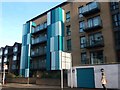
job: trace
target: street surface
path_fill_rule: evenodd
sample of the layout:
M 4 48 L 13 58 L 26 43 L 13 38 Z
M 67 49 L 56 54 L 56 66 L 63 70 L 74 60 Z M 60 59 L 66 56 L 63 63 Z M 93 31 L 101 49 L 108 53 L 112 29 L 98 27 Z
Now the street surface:
M 10 84 L 6 84 L 2 86 L 2 90 L 104 90 L 102 89 L 90 89 L 76 88 L 70 88 L 66 87 L 63 89 L 62 89 L 58 86 L 48 86 L 40 85 L 28 84 L 24 84 L 12 83 L 8 83 Z M 106 89 L 109 90 L 118 90 L 116 89 Z M 0 87 L 1 89 L 1 84 Z

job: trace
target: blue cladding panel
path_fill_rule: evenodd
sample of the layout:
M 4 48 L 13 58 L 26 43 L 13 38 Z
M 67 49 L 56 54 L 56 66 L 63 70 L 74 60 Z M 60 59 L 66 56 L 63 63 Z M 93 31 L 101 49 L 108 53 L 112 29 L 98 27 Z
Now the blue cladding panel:
M 55 18 L 52 17 L 55 17 L 55 10 L 52 10 L 51 12 L 52 16 L 51 20 L 53 25 L 54 22 L 55 24 Z
M 51 70 L 51 68 L 54 70 L 60 70 L 60 59 L 59 61 L 60 55 L 59 50 L 63 51 L 63 44 L 64 30 L 64 26 L 63 19 L 64 21 L 63 13 L 64 15 L 62 8 L 58 7 L 60 8 L 57 8 L 47 13 L 51 13 L 51 15 L 50 14 L 46 14 L 49 15 L 46 17 L 50 17 L 51 16 L 51 20 L 50 18 L 51 23 L 48 27 L 48 31 L 47 32 L 48 36 L 47 43 L 47 62 L 46 60 L 47 66 L 47 70 Z M 52 46 L 53 44 L 53 47 L 51 47 Z M 50 46 L 51 48 L 50 50 Z M 51 67 L 50 65 L 51 63 Z
M 29 63 L 30 59 L 30 55 L 29 57 L 30 50 L 29 52 L 30 48 L 29 50 L 30 46 L 31 35 L 30 32 L 30 28 L 33 23 L 32 22 L 30 26 L 30 22 L 29 22 L 25 24 L 24 27 L 22 41 L 22 50 L 21 54 L 22 52 L 21 57 L 20 70 L 20 75 L 24 76 L 25 78 L 26 72 L 25 70 L 27 70 L 25 69 L 29 70 L 29 66 L 30 62 Z M 35 24 L 34 23 L 34 25 L 35 25 Z

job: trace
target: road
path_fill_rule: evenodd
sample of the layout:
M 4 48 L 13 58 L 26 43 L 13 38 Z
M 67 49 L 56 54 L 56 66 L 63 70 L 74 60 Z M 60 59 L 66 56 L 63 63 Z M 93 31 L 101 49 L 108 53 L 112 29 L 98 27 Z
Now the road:
M 62 89 L 58 86 L 45 86 L 41 85 L 43 86 L 40 85 L 28 84 L 20 84 L 14 83 L 10 83 L 8 84 L 7 84 L 3 86 L 2 85 L 2 90 L 104 90 L 102 89 L 87 89 L 83 88 L 85 89 L 81 88 L 70 88 L 66 87 L 63 89 Z M 118 90 L 116 89 L 106 89 L 109 90 Z

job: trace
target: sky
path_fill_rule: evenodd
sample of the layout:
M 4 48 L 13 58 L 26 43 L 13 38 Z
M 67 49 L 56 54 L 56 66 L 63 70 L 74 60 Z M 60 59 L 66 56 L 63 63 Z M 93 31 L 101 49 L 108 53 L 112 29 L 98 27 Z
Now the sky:
M 5 47 L 7 45 L 11 46 L 16 42 L 17 42 L 21 43 L 22 41 L 22 32 L 23 24 L 27 23 L 25 22 L 35 17 L 36 16 L 37 16 L 50 9 L 57 5 L 58 5 L 66 0 L 60 0 L 60 1 L 58 0 L 60 2 L 54 1 L 56 2 L 52 2 L 52 0 L 49 2 L 45 1 L 44 3 L 43 0 L 39 1 L 41 2 L 12 2 L 14 1 L 8 2 L 0 2 L 0 47 Z

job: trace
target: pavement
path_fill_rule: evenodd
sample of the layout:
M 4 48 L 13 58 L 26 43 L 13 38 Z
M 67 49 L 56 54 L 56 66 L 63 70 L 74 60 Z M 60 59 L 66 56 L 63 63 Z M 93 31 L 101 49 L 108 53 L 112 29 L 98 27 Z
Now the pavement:
M 52 86 L 40 85 L 30 84 L 26 84 L 12 83 L 8 83 L 4 85 L 0 85 L 0 88 L 3 88 L 1 89 L 0 90 L 102 90 L 104 89 L 94 89 L 80 88 L 73 88 L 65 87 L 62 89 L 59 87 L 61 86 Z M 117 90 L 115 89 L 106 89 L 109 90 Z

